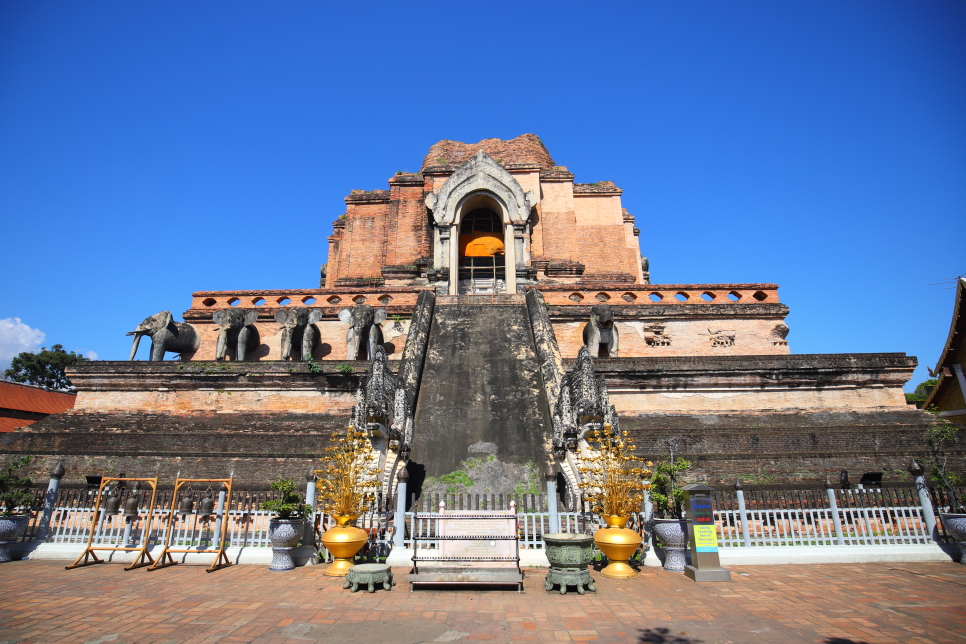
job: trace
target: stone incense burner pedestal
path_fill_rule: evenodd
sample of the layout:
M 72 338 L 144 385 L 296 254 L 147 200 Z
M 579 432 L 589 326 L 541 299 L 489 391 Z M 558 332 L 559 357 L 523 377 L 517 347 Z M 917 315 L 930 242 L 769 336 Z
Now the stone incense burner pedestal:
M 585 594 L 585 590 L 595 591 L 594 581 L 589 574 L 588 566 L 592 560 L 594 539 L 591 535 L 568 533 L 551 533 L 543 535 L 546 555 L 551 566 L 545 581 L 545 589 L 551 591 L 557 584 L 561 595 L 566 594 L 569 586 L 575 586 L 579 595 Z

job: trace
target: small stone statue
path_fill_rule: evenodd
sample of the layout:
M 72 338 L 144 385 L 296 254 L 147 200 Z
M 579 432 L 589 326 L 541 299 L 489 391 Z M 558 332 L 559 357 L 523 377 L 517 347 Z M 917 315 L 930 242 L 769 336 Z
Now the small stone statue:
M 236 361 L 245 361 L 250 351 L 258 346 L 259 340 L 257 330 L 254 325 L 258 317 L 258 310 L 230 309 L 216 311 L 213 315 L 213 319 L 219 330 L 216 347 L 216 361 L 224 361 L 228 349 L 235 349 Z
M 282 327 L 280 354 L 280 360 L 293 360 L 293 348 L 296 344 L 300 345 L 302 361 L 308 360 L 312 356 L 312 352 L 319 334 L 314 325 L 322 319 L 322 311 L 318 309 L 309 309 L 305 307 L 293 307 L 278 310 L 275 315 L 276 320 Z
M 613 314 L 609 305 L 602 303 L 592 306 L 590 320 L 585 326 L 583 332 L 583 341 L 589 352 L 591 357 L 599 358 L 606 357 L 616 357 L 618 352 L 618 331 L 614 323 Z
M 134 361 L 141 337 L 146 335 L 152 338 L 150 361 L 163 361 L 165 352 L 173 352 L 183 354 L 191 354 L 198 350 L 200 343 L 200 337 L 193 326 L 184 322 L 175 322 L 170 311 L 164 311 L 143 320 L 134 331 L 126 334 L 134 336 L 132 351 L 129 359 Z
M 382 345 L 383 339 L 382 332 L 379 324 L 387 320 L 387 310 L 374 308 L 364 304 L 351 308 L 344 309 L 339 312 L 340 321 L 350 326 L 347 332 L 346 343 L 346 360 L 373 360 L 375 355 L 375 347 Z

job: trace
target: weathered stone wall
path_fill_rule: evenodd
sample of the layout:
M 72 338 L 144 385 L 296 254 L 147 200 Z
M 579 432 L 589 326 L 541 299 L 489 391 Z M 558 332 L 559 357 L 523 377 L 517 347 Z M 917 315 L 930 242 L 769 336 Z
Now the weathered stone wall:
M 179 470 L 182 476 L 223 477 L 233 471 L 241 483 L 266 484 L 279 474 L 300 476 L 322 457 L 331 433 L 347 425 L 359 379 L 369 366 L 367 362 L 345 362 L 355 370 L 350 375 L 337 372 L 334 364 L 316 374 L 304 363 L 277 362 L 253 363 L 108 362 L 97 361 L 80 364 L 68 373 L 78 389 L 79 406 L 67 414 L 54 415 L 6 438 L 0 447 L 0 457 L 29 453 L 39 457 L 31 467 L 39 477 L 50 460 L 64 460 L 70 481 L 88 474 L 125 473 L 130 476 L 159 476 L 173 480 Z
M 901 389 L 915 367 L 915 359 L 901 354 L 843 354 L 839 355 L 719 356 L 595 360 L 595 369 L 606 378 L 612 403 L 619 409 L 623 428 L 631 430 L 640 452 L 651 460 L 667 452 L 667 439 L 678 439 L 675 452 L 694 462 L 693 476 L 715 482 L 740 477 L 749 482 L 814 479 L 846 469 L 854 472 L 903 470 L 909 458 L 926 454 L 920 437 L 929 417 L 905 405 Z M 233 470 L 240 483 L 265 484 L 277 475 L 296 476 L 321 457 L 330 434 L 347 423 L 358 379 L 369 365 L 353 362 L 354 374 L 339 374 L 332 363 L 317 375 L 305 363 L 269 362 L 257 363 L 93 362 L 76 366 L 70 374 L 79 389 L 76 410 L 48 418 L 0 438 L 0 461 L 18 453 L 39 455 L 33 467 L 39 479 L 52 459 L 64 460 L 73 480 L 88 474 L 119 473 L 173 478 L 179 470 L 183 476 L 224 476 Z M 541 409 L 518 397 L 502 401 L 504 412 L 491 409 L 498 390 L 453 383 L 437 393 L 449 392 L 451 403 L 437 403 L 436 415 L 452 408 L 473 415 L 490 433 L 513 424 L 515 405 Z M 417 433 L 413 456 L 448 446 L 446 430 L 465 431 L 464 421 L 436 424 L 437 434 Z M 486 365 L 472 371 L 495 386 L 503 383 L 502 371 Z M 497 338 L 497 326 L 478 325 L 479 344 Z M 960 470 L 966 468 L 964 447 L 952 451 L 950 466 Z M 448 359 L 465 359 L 458 356 L 435 356 L 437 367 Z M 539 378 L 535 355 L 533 368 L 524 372 Z M 508 447 L 495 445 L 497 456 Z
M 503 165 L 536 165 L 543 168 L 554 168 L 554 162 L 546 148 L 535 134 L 524 134 L 509 140 L 493 138 L 469 144 L 463 142 L 448 140 L 442 140 L 432 145 L 423 161 L 423 169 L 439 166 L 452 166 L 456 167 L 471 159 L 480 149 Z
M 652 357 L 694 355 L 784 355 L 789 353 L 789 347 L 786 341 L 778 341 L 772 332 L 780 320 L 770 319 L 746 319 L 716 320 L 700 319 L 621 320 L 619 311 L 615 311 L 615 323 L 619 336 L 619 348 L 618 357 Z M 566 321 L 556 317 L 552 323 L 563 357 L 574 359 L 583 343 L 583 330 L 587 321 L 579 318 L 573 321 Z M 729 337 L 734 334 L 733 345 L 720 338 Z M 656 334 L 655 329 L 660 329 L 660 335 Z
M 348 414 L 252 413 L 201 413 L 181 414 L 137 412 L 103 413 L 77 411 L 52 416 L 24 431 L 10 434 L 0 447 L 0 463 L 19 453 L 36 456 L 29 472 L 42 481 L 52 461 L 62 461 L 67 471 L 66 482 L 84 482 L 84 475 L 104 475 L 124 473 L 128 476 L 159 477 L 169 484 L 180 473 L 181 477 L 222 478 L 232 474 L 241 484 L 266 484 L 279 475 L 300 479 L 310 467 L 318 467 L 332 433 L 345 425 Z
M 583 343 L 583 329 L 589 319 L 592 303 L 604 302 L 610 305 L 620 337 L 617 357 L 628 358 L 676 356 L 701 356 L 784 355 L 789 353 L 788 329 L 784 322 L 789 308 L 779 302 L 774 285 L 708 285 L 703 288 L 692 285 L 686 289 L 680 285 L 665 285 L 601 290 L 575 287 L 540 288 L 549 305 L 555 332 L 563 357 L 574 358 Z M 741 298 L 738 302 L 729 301 L 725 295 L 730 292 Z M 679 303 L 673 294 L 687 295 L 689 299 Z M 650 294 L 664 298 L 654 303 L 649 299 Z M 704 301 L 701 295 L 707 295 L 711 301 Z
M 653 461 L 666 460 L 669 454 L 669 439 L 675 446 L 674 453 L 692 462 L 688 479 L 712 483 L 733 483 L 737 477 L 747 483 L 779 483 L 787 481 L 838 479 L 839 471 L 850 470 L 854 482 L 866 471 L 883 471 L 885 480 L 908 480 L 907 467 L 913 456 L 923 462 L 929 451 L 921 438 L 929 419 L 913 408 L 870 411 L 842 410 L 776 413 L 655 413 L 621 417 L 622 429 L 628 429 L 640 455 Z M 950 453 L 949 466 L 955 471 L 966 471 L 966 448 L 961 446 Z
M 179 414 L 194 413 L 228 413 L 251 412 L 348 414 L 354 403 L 354 393 L 359 378 L 369 367 L 365 361 L 344 361 L 354 371 L 346 375 L 338 372 L 334 363 L 328 363 L 321 373 L 312 373 L 307 364 L 280 361 L 259 363 L 237 362 L 126 362 L 94 361 L 73 367 L 68 372 L 78 391 L 75 412 L 141 412 Z
M 574 357 L 583 341 L 582 333 L 593 303 L 608 302 L 614 311 L 621 340 L 620 357 L 641 357 L 687 355 L 777 355 L 789 353 L 787 341 L 775 332 L 788 314 L 788 308 L 778 301 L 777 285 L 767 284 L 648 285 L 574 283 L 570 285 L 543 285 L 538 287 L 547 303 L 563 356 Z M 193 293 L 192 308 L 184 313 L 184 319 L 195 327 L 202 342 L 198 351 L 187 359 L 193 361 L 214 360 L 219 329 L 212 319 L 214 312 L 230 308 L 233 301 L 240 309 L 258 309 L 259 346 L 249 355 L 252 361 L 279 360 L 282 328 L 275 320 L 275 312 L 289 306 L 306 306 L 322 312 L 323 319 L 315 325 L 320 337 L 312 356 L 317 361 L 345 361 L 347 325 L 338 320 L 338 311 L 361 303 L 384 309 L 391 318 L 380 325 L 389 359 L 400 358 L 409 332 L 410 321 L 420 289 L 403 287 L 277 291 L 206 291 Z M 721 343 L 717 337 L 734 332 L 734 344 Z M 663 337 L 655 342 L 654 329 L 663 326 Z M 228 360 L 234 360 L 234 351 L 229 349 Z M 139 355 L 147 357 L 147 345 Z M 680 302 L 676 296 L 688 297 Z
M 836 478 L 841 470 L 851 470 L 856 476 L 867 471 L 885 471 L 887 480 L 903 480 L 910 457 L 924 459 L 928 452 L 921 435 L 932 418 L 905 403 L 902 387 L 915 368 L 916 360 L 903 354 L 835 354 L 821 355 L 703 357 L 642 360 L 596 359 L 594 368 L 607 379 L 610 399 L 620 413 L 622 429 L 629 430 L 640 454 L 650 460 L 667 459 L 672 440 L 675 452 L 694 463 L 688 479 L 712 483 L 733 482 L 735 478 L 760 483 Z M 960 444 L 950 451 L 950 468 L 960 471 L 966 469 L 966 445 Z

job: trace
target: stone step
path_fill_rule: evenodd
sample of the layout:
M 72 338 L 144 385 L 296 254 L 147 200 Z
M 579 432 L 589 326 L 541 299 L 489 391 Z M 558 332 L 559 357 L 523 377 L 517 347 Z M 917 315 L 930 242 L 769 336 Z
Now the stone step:
M 525 296 L 522 294 L 486 294 L 484 295 L 443 295 L 437 296 L 436 302 L 437 306 L 470 305 L 511 306 L 516 306 L 525 305 Z

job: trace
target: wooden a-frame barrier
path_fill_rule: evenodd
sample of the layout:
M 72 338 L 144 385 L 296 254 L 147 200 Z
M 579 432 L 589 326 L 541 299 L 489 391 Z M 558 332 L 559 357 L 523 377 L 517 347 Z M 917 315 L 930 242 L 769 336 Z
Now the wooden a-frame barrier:
M 157 491 L 158 478 L 131 478 L 103 477 L 98 491 L 91 523 L 89 537 L 84 551 L 73 564 L 64 568 L 68 570 L 79 567 L 105 562 L 94 554 L 94 550 L 117 551 L 134 551 L 139 553 L 132 564 L 123 570 L 131 570 L 135 568 L 153 564 L 154 560 L 148 551 L 148 545 L 150 538 L 150 532 Z M 104 489 L 111 483 L 120 481 L 145 482 L 152 488 L 151 500 L 148 509 L 140 547 L 118 547 L 94 545 L 93 540 L 99 526 Z
M 205 572 L 209 573 L 215 570 L 232 565 L 226 554 L 226 539 L 228 527 L 228 517 L 231 499 L 233 479 L 189 479 L 177 478 L 171 498 L 171 507 L 168 515 L 163 548 L 157 559 L 148 570 L 150 571 L 177 564 L 170 553 L 204 553 L 209 549 L 187 548 L 175 549 L 170 547 L 173 534 L 173 523 L 177 508 L 178 491 L 186 484 L 199 483 L 215 484 L 223 482 L 226 493 L 225 503 L 221 510 L 221 528 L 219 538 L 219 546 L 215 559 Z

